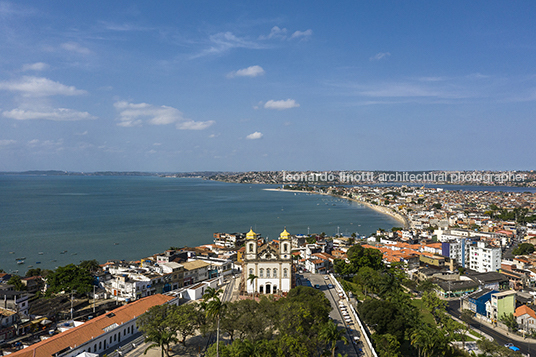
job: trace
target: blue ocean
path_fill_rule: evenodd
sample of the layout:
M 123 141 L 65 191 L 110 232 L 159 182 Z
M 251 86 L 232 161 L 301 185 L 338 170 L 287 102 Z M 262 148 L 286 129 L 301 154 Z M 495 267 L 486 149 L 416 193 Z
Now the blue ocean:
M 23 276 L 30 266 L 50 269 L 84 260 L 95 259 L 102 263 L 112 259 L 136 260 L 165 250 L 172 246 L 193 246 L 212 243 L 214 232 L 246 232 L 251 228 L 269 239 L 275 239 L 285 227 L 292 234 L 303 233 L 350 234 L 355 232 L 359 235 L 370 234 L 380 227 L 386 229 L 401 225 L 396 220 L 360 205 L 331 197 L 302 193 L 265 191 L 275 185 L 252 185 L 225 183 L 198 179 L 181 178 L 109 176 L 19 176 L 0 176 L 0 268 L 7 272 L 18 270 Z M 24 264 L 17 265 L 16 258 L 24 258 Z

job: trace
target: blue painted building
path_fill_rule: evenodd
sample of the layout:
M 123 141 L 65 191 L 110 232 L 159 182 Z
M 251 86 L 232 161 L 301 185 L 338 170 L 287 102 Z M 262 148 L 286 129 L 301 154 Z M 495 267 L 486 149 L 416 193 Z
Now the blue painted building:
M 485 316 L 487 315 L 486 308 L 486 302 L 491 299 L 491 295 L 498 292 L 497 290 L 489 289 L 482 289 L 471 294 L 466 297 L 463 307 L 472 311 L 478 314 Z

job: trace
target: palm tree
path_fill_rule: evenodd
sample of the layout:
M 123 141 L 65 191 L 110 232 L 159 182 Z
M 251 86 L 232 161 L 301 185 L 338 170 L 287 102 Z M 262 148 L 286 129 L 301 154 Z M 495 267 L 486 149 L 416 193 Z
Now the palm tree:
M 338 329 L 337 325 L 331 320 L 323 326 L 319 333 L 319 338 L 328 344 L 332 343 L 331 344 L 330 352 L 332 357 L 335 357 L 335 353 L 336 345 L 338 341 L 343 341 L 346 345 L 348 342 L 347 338 L 344 336 L 344 332 L 342 329 Z
M 219 357 L 219 341 L 220 323 L 221 317 L 225 309 L 226 304 L 220 300 L 219 295 L 224 291 L 220 289 L 218 290 L 213 288 L 209 287 L 203 296 L 203 306 L 205 310 L 207 318 L 217 318 L 217 329 L 216 356 Z
M 255 279 L 256 279 L 259 277 L 253 274 L 250 274 L 247 280 L 251 282 L 253 292 L 255 291 L 254 287 L 253 287 Z
M 164 353 L 169 356 L 168 350 L 170 343 L 177 343 L 178 341 L 176 336 L 176 332 L 167 330 L 159 333 L 151 332 L 147 334 L 145 338 L 145 342 L 154 342 L 144 350 L 144 356 L 149 349 L 161 347 L 161 357 L 164 357 Z

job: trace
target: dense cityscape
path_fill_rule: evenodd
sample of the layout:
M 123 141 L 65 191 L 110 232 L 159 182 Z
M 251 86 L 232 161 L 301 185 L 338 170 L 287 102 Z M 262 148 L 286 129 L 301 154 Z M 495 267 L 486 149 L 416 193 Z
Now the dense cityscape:
M 536 327 L 535 299 L 536 259 L 532 255 L 536 241 L 536 195 L 530 192 L 468 191 L 405 185 L 389 186 L 357 186 L 311 185 L 301 182 L 285 184 L 269 190 L 322 195 L 336 199 L 351 200 L 397 219 L 401 225 L 390 230 L 379 229 L 371 236 L 313 234 L 283 231 L 278 239 L 268 240 L 252 230 L 242 233 L 214 233 L 213 243 L 194 247 L 177 247 L 133 261 L 116 260 L 100 263 L 94 260 L 51 270 L 32 268 L 23 276 L 11 273 L 1 273 L 0 297 L 3 301 L 1 339 L 3 354 L 39 356 L 55 347 L 58 351 L 55 356 L 74 356 L 85 352 L 112 355 L 127 353 L 156 338 L 156 346 L 178 353 L 215 353 L 212 330 L 224 341 L 229 353 L 265 339 L 264 354 L 273 355 L 286 351 L 292 355 L 309 355 L 337 349 L 349 355 L 378 356 L 408 355 L 421 351 L 429 355 L 463 356 L 468 352 L 512 355 L 529 350 Z M 297 304 L 311 304 L 310 298 L 325 307 L 313 306 L 318 315 L 313 323 L 304 316 L 292 317 L 307 333 L 299 337 L 287 330 L 278 312 L 260 326 L 239 325 L 231 310 L 266 309 L 268 301 L 293 301 Z M 175 345 L 173 338 L 162 341 L 154 321 L 166 320 L 160 328 L 174 329 L 182 343 Z M 304 350 L 293 351 L 284 336 L 302 339 Z M 211 315 L 209 305 L 217 303 L 227 305 L 228 312 Z M 92 325 L 103 326 L 104 334 L 87 338 Z M 333 327 L 331 321 L 342 321 L 344 329 Z M 393 315 L 393 320 L 384 320 L 384 312 Z M 279 303 L 269 309 L 288 309 Z M 442 333 L 439 337 L 434 333 L 440 325 Z M 330 328 L 335 337 L 326 337 Z M 19 263 L 24 267 L 24 257 L 19 257 Z M 121 318 L 120 309 L 129 317 Z M 270 331 L 270 337 L 259 331 Z

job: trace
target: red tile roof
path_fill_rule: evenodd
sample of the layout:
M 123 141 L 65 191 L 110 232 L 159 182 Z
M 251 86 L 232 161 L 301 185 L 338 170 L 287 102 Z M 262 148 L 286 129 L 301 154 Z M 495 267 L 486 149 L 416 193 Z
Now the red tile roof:
M 105 333 L 103 329 L 114 324 L 120 325 L 131 320 L 136 317 L 141 315 L 154 305 L 161 305 L 173 299 L 173 297 L 159 294 L 156 294 L 136 301 L 111 311 L 110 313 L 97 317 L 81 325 L 61 333 L 9 355 L 15 357 L 49 357 L 60 351 L 69 347 L 74 348 L 84 343 Z M 113 312 L 113 316 L 109 315 Z

